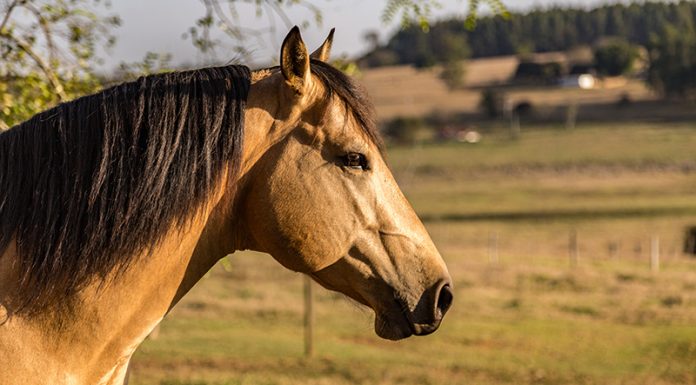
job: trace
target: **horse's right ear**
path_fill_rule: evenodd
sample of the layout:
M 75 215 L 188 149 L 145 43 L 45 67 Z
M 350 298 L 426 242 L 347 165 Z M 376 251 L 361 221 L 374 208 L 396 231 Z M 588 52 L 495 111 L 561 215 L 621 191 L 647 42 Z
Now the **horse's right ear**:
M 310 57 L 307 48 L 302 39 L 299 28 L 295 25 L 284 39 L 281 49 L 280 67 L 286 82 L 297 94 L 303 94 L 309 82 L 310 76 Z
M 332 45 L 335 28 L 332 28 L 330 31 L 328 36 L 321 46 L 310 55 L 311 58 L 317 60 L 327 63 L 329 59 Z

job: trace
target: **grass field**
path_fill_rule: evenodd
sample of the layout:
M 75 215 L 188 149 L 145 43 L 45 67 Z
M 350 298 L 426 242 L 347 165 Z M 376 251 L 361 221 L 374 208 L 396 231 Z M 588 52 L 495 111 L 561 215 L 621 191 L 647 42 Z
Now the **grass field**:
M 673 100 L 665 101 L 640 78 L 612 78 L 600 80 L 595 88 L 587 90 L 572 87 L 515 85 L 510 83 L 519 62 L 516 56 L 474 59 L 465 63 L 464 87 L 451 91 L 440 77 L 442 69 L 437 67 L 424 69 L 417 69 L 407 65 L 367 69 L 358 76 L 376 107 L 378 119 L 385 121 L 400 117 L 412 117 L 462 115 L 468 116 L 463 123 L 469 124 L 483 117 L 480 105 L 483 91 L 490 88 L 497 90 L 511 107 L 521 102 L 531 106 L 530 114 L 535 120 L 564 122 L 570 105 L 576 106 L 578 119 L 586 121 L 626 120 L 663 121 L 694 121 L 696 115 L 692 104 Z
M 231 256 L 229 270 L 217 265 L 163 322 L 158 338 L 146 341 L 133 358 L 131 384 L 243 384 L 696 384 L 696 260 L 681 253 L 684 227 L 696 223 L 696 126 L 685 124 L 660 125 L 645 123 L 583 127 L 570 131 L 549 129 L 523 132 L 521 139 L 513 141 L 502 134 L 485 134 L 480 144 L 428 144 L 417 147 L 389 148 L 389 161 L 401 186 L 422 218 L 447 262 L 455 283 L 455 302 L 440 330 L 431 336 L 395 342 L 381 340 L 373 334 L 371 313 L 335 294 L 319 289 L 316 298 L 316 355 L 310 359 L 303 358 L 302 276 L 283 269 L 266 254 L 242 253 Z M 661 271 L 652 273 L 649 267 L 650 240 L 660 238 Z M 569 233 L 576 232 L 580 251 L 576 267 L 570 267 L 568 255 Z M 498 235 L 498 263 L 489 262 L 489 237 Z
M 359 77 L 377 107 L 378 117 L 383 120 L 406 116 L 419 117 L 433 113 L 475 113 L 479 111 L 479 104 L 482 89 L 507 84 L 513 76 L 519 61 L 515 56 L 475 59 L 465 63 L 466 73 L 464 79 L 465 88 L 450 90 L 440 78 L 441 68 L 417 69 L 408 65 L 367 69 Z M 632 102 L 644 102 L 657 100 L 657 95 L 645 85 L 644 81 L 638 79 L 618 80 L 591 90 L 575 88 L 545 87 L 505 87 L 501 88 L 512 105 L 524 101 L 529 103 L 543 115 L 545 109 L 556 107 L 565 107 L 569 104 L 596 105 L 590 108 L 580 108 L 579 114 L 581 118 L 593 115 L 597 103 L 612 106 L 627 95 Z M 630 116 L 635 119 L 636 115 L 642 116 L 644 108 L 624 108 L 624 111 L 614 109 L 613 114 L 630 111 Z M 651 113 L 663 112 L 669 105 L 663 103 L 658 110 L 652 109 Z M 684 114 L 684 107 L 671 112 L 672 116 Z M 600 114 L 606 119 L 606 110 Z

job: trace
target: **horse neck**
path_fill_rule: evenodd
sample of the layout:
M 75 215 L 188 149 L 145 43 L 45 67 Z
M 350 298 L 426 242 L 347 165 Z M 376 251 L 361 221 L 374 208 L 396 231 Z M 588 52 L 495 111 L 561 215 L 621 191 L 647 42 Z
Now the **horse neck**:
M 220 252 L 221 243 L 216 239 L 225 227 L 219 213 L 228 211 L 219 206 L 228 202 L 218 196 L 215 204 L 208 205 L 184 231 L 173 229 L 151 253 L 140 258 L 126 271 L 105 283 L 94 283 L 80 292 L 73 308 L 69 313 L 57 316 L 47 313 L 36 316 L 15 315 L 3 322 L 0 318 L 0 367 L 16 367 L 16 383 L 26 385 L 40 383 L 102 384 L 117 383 L 125 373 L 129 359 L 137 347 L 164 316 L 199 279 L 225 254 Z M 17 255 L 4 255 L 0 261 L 3 265 Z

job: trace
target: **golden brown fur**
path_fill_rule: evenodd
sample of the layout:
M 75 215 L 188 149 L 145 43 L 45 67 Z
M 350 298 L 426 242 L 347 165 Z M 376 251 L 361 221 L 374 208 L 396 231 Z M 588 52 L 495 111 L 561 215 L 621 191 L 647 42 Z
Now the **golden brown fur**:
M 159 223 L 166 230 L 149 252 L 134 256 L 130 265 L 120 273 L 115 270 L 103 277 L 96 275 L 74 293 L 74 305 L 70 314 L 53 314 L 48 310 L 39 315 L 13 312 L 22 295 L 17 290 L 21 272 L 15 241 L 9 242 L 0 259 L 0 318 L 0 363 L 2 384 L 122 384 L 130 357 L 152 328 L 221 257 L 236 250 L 250 249 L 268 252 L 286 267 L 308 274 L 328 289 L 337 290 L 375 310 L 375 331 L 384 338 L 397 339 L 434 332 L 452 301 L 449 274 L 429 236 L 397 186 L 381 154 L 380 148 L 364 125 L 369 123 L 341 91 L 327 89 L 332 85 L 310 69 L 309 54 L 296 28 L 291 31 L 283 44 L 280 69 L 253 76 L 246 105 L 244 143 L 238 165 L 228 164 L 212 183 L 205 200 L 181 222 Z M 326 61 L 330 38 L 314 55 Z M 238 168 L 238 178 L 229 169 Z

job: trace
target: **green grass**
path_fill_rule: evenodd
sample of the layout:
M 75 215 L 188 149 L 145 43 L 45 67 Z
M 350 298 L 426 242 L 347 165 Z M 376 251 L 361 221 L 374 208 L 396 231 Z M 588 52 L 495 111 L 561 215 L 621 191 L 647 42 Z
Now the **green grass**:
M 303 357 L 301 276 L 283 269 L 267 255 L 247 252 L 232 256 L 230 271 L 218 266 L 206 276 L 163 322 L 159 338 L 146 341 L 133 358 L 132 385 L 293 384 L 696 384 L 696 259 L 681 254 L 683 229 L 696 223 L 696 128 L 680 125 L 661 126 L 646 124 L 636 126 L 603 126 L 583 128 L 571 132 L 554 130 L 524 132 L 520 141 L 511 141 L 504 136 L 489 135 L 479 145 L 431 144 L 416 148 L 400 147 L 389 149 L 389 160 L 404 191 L 418 211 L 447 262 L 455 282 L 455 303 L 438 333 L 395 343 L 374 336 L 371 312 L 327 291 L 319 290 L 316 303 L 316 355 L 309 360 Z M 660 237 L 661 269 L 658 274 L 649 270 L 650 238 Z M 576 268 L 569 267 L 568 238 L 571 231 L 578 233 L 579 257 Z M 499 262 L 489 263 L 489 236 L 497 233 Z
M 696 215 L 696 201 L 693 197 L 696 185 L 693 173 L 696 168 L 696 127 L 677 125 L 665 127 L 642 124 L 628 127 L 596 127 L 571 131 L 548 130 L 525 133 L 520 140 L 511 140 L 504 136 L 492 134 L 477 145 L 463 144 L 425 145 L 418 148 L 396 148 L 389 152 L 389 160 L 405 193 L 421 216 L 434 219 L 510 219 L 601 216 L 606 217 L 627 216 L 632 217 L 690 215 Z

